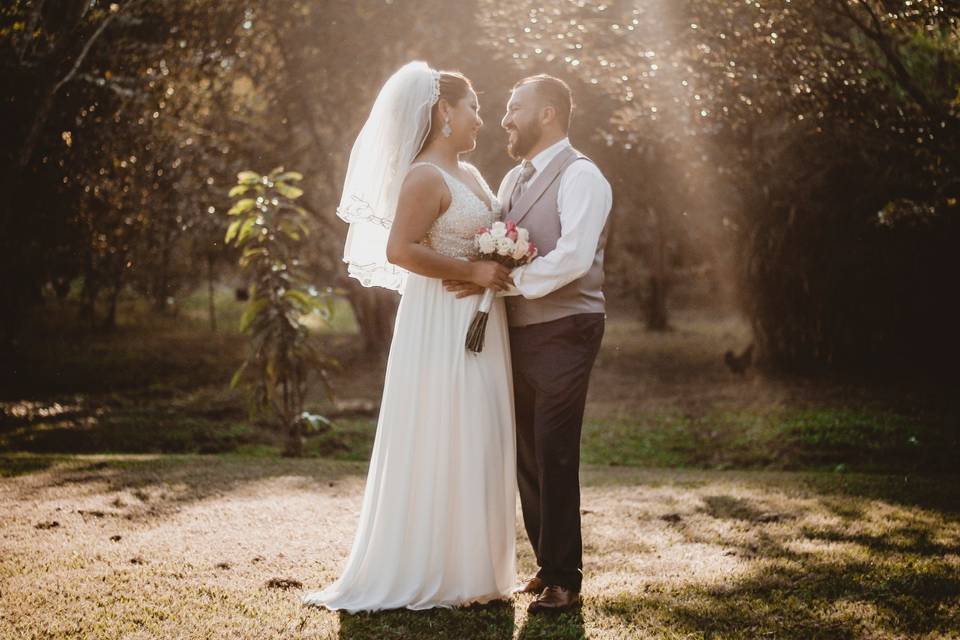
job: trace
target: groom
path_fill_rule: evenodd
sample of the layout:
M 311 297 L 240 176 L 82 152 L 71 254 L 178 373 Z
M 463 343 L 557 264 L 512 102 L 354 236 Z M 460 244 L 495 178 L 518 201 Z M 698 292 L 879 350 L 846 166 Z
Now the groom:
M 594 162 L 572 147 L 567 136 L 573 108 L 570 89 L 562 80 L 543 74 L 525 78 L 514 86 L 501 125 L 509 134 L 508 153 L 522 163 L 506 174 L 498 193 L 505 219 L 527 229 L 540 257 L 512 272 L 514 288 L 505 302 L 509 324 L 516 414 L 518 482 L 524 522 L 540 571 L 516 591 L 538 595 L 528 608 L 530 612 L 559 611 L 579 605 L 582 576 L 582 552 L 579 475 L 580 438 L 589 377 L 604 332 L 603 257 L 612 200 L 611 187 Z M 446 282 L 447 288 L 461 297 L 479 292 L 472 284 Z

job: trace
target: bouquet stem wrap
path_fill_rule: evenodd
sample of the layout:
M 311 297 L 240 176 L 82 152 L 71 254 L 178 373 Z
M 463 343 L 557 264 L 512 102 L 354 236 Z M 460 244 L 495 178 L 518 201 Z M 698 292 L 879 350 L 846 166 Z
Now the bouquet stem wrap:
M 486 289 L 481 300 L 478 310 L 468 330 L 466 340 L 466 348 L 470 351 L 476 353 L 480 353 L 483 349 L 486 326 L 488 321 L 489 313 L 494 297 L 494 291 L 491 289 Z

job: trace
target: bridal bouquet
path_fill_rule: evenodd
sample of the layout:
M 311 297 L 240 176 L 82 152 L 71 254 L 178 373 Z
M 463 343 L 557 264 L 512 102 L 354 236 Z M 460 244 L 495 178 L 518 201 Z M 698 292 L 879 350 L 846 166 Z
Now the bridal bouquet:
M 475 237 L 475 241 L 481 260 L 493 260 L 511 269 L 527 264 L 537 255 L 537 249 L 529 240 L 529 232 L 525 229 L 517 227 L 513 221 L 502 222 L 497 221 L 490 228 L 482 227 Z M 493 289 L 486 289 L 477 312 L 467 333 L 466 348 L 476 354 L 482 351 L 486 326 L 494 295 Z

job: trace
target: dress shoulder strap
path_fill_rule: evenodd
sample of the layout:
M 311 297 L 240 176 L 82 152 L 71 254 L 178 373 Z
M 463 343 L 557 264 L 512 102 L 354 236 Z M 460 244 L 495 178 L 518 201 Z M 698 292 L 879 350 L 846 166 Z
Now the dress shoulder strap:
M 423 161 L 412 163 L 408 168 L 408 172 L 418 166 L 430 166 L 438 172 L 442 179 L 446 187 L 451 199 L 451 204 L 456 197 L 457 187 L 457 180 L 451 176 L 443 169 L 439 166 L 431 162 Z
M 483 192 L 493 199 L 494 199 L 495 195 L 490 187 L 477 167 L 468 162 L 461 162 L 460 164 L 466 168 L 475 178 L 482 192 Z
M 408 171 L 416 167 L 421 166 L 428 166 L 432 167 L 438 171 L 444 178 L 448 174 L 440 166 L 428 161 L 419 161 L 421 162 L 416 162 L 410 165 Z
M 429 166 L 436 170 L 440 175 L 450 191 L 453 192 L 453 186 L 451 185 L 452 177 L 443 169 L 439 165 L 426 161 L 419 161 L 421 162 L 416 162 L 410 165 L 408 172 L 414 168 L 420 166 Z
M 460 161 L 460 165 L 466 168 L 473 176 L 478 177 L 482 177 L 478 169 L 472 164 L 468 162 L 464 161 Z

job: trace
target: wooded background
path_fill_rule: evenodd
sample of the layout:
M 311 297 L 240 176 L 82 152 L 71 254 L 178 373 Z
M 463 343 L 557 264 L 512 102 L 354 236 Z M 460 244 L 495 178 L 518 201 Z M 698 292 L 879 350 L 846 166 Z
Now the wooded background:
M 570 82 L 577 103 L 571 139 L 602 167 L 616 193 L 606 289 L 613 304 L 632 305 L 652 330 L 669 328 L 671 304 L 733 299 L 752 324 L 759 356 L 771 367 L 786 370 L 954 372 L 960 352 L 957 295 L 960 177 L 960 4 L 927 0 L 769 0 L 639 0 L 618 2 L 386 0 L 324 1 L 204 0 L 13 0 L 0 9 L 0 120 L 2 124 L 0 262 L 3 304 L 0 355 L 9 374 L 24 362 L 24 345 L 44 330 L 36 315 L 60 308 L 77 325 L 111 327 L 121 296 L 149 299 L 157 313 L 171 313 L 186 293 L 227 283 L 239 287 L 236 251 L 223 246 L 229 190 L 240 170 L 267 171 L 279 165 L 301 172 L 312 233 L 301 258 L 317 287 L 342 286 L 349 296 L 367 349 L 381 353 L 388 343 L 395 295 L 347 283 L 340 258 L 346 227 L 335 215 L 348 153 L 379 88 L 393 70 L 413 58 L 466 73 L 478 89 L 485 126 L 472 158 L 494 187 L 511 164 L 499 122 L 511 85 L 527 73 L 550 72 Z

